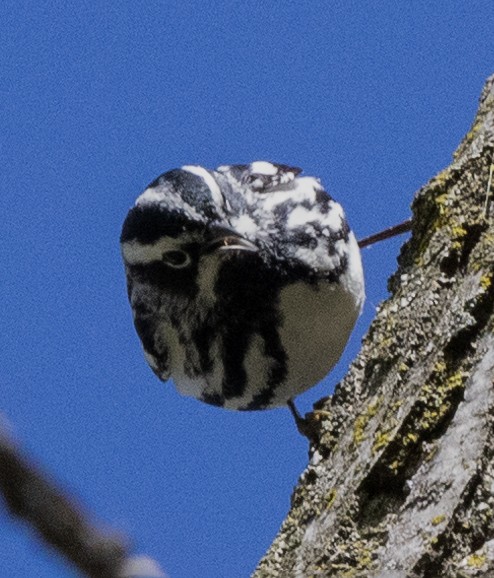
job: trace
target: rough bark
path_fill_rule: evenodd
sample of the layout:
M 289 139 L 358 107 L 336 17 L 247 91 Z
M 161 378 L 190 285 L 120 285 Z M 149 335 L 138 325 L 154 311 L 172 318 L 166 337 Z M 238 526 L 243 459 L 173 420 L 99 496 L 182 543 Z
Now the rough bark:
M 292 507 L 273 543 L 252 577 L 256 578 L 363 577 L 447 577 L 494 576 L 494 214 L 493 152 L 494 148 L 494 75 L 484 88 L 475 122 L 455 153 L 453 163 L 418 191 L 412 204 L 413 226 L 411 239 L 403 246 L 398 262 L 400 266 L 389 282 L 391 297 L 381 305 L 363 343 L 362 350 L 332 397 L 321 401 L 321 437 L 311 446 L 311 459 L 292 496 Z

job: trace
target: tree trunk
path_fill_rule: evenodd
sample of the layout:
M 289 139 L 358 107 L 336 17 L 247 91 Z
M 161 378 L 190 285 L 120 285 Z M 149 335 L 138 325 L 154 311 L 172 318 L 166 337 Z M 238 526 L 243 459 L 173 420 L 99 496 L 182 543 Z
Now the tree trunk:
M 398 269 L 389 282 L 391 297 L 381 305 L 354 363 L 332 397 L 321 401 L 321 430 L 319 440 L 311 446 L 311 459 L 292 497 L 291 509 L 274 542 L 254 573 L 252 578 L 367 577 L 385 578 L 494 576 L 494 330 L 494 189 L 493 166 L 494 136 L 494 75 L 484 88 L 475 122 L 453 157 L 455 161 L 418 192 L 413 202 L 413 226 L 411 239 L 402 247 Z

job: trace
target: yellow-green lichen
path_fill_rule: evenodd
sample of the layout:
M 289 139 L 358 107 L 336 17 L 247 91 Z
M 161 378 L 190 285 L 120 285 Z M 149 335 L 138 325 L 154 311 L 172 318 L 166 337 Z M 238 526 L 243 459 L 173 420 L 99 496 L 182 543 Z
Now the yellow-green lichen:
M 378 430 L 375 435 L 373 444 L 372 449 L 372 453 L 374 454 L 376 453 L 388 444 L 391 439 L 391 435 L 390 431 L 380 431 Z
M 446 391 L 453 391 L 459 389 L 463 389 L 464 386 L 465 376 L 464 372 L 460 371 L 455 372 L 455 373 L 448 377 L 445 386 Z
M 437 445 L 431 445 L 427 450 L 424 455 L 424 460 L 427 462 L 431 461 L 435 456 L 437 454 L 438 450 L 439 449 Z
M 452 223 L 450 227 L 450 236 L 452 240 L 452 244 L 451 245 L 452 249 L 456 250 L 460 250 L 463 246 L 464 238 L 467 236 L 468 232 L 461 223 Z
M 404 373 L 405 373 L 409 370 L 409 366 L 406 363 L 402 362 L 401 362 L 398 367 L 398 371 L 403 374 Z
M 403 400 L 399 399 L 401 400 L 397 400 L 391 404 L 390 409 L 392 413 L 396 412 L 403 404 Z
M 445 519 L 446 518 L 445 515 L 441 514 L 435 517 L 431 520 L 431 524 L 434 526 L 440 525 Z
M 328 493 L 326 497 L 326 509 L 330 509 L 333 505 L 336 499 L 337 495 L 337 490 L 333 488 Z
M 443 361 L 437 361 L 434 366 L 433 372 L 436 373 L 442 373 L 446 371 L 447 367 L 446 363 Z
M 424 408 L 421 418 L 418 423 L 421 430 L 429 430 L 438 424 L 448 413 L 451 409 L 455 392 L 463 390 L 466 377 L 464 372 L 460 370 L 450 375 L 447 372 L 447 366 L 442 360 L 435 364 L 431 377 L 431 383 L 424 385 L 419 399 Z
M 450 179 L 450 175 L 448 173 L 445 177 L 439 176 L 431 182 L 431 186 L 436 189 L 437 193 L 433 200 L 433 205 L 428 206 L 423 210 L 426 218 L 428 213 L 431 220 L 427 228 L 428 232 L 422 239 L 416 253 L 415 261 L 416 265 L 422 265 L 424 254 L 430 246 L 431 239 L 438 230 L 444 230 L 444 235 L 450 239 L 450 249 L 456 252 L 460 252 L 462 250 L 469 233 L 466 223 L 472 223 L 475 219 L 474 215 L 465 215 L 461 208 L 459 192 L 457 187 L 452 187 L 446 188 Z
M 431 182 L 431 186 L 436 187 L 440 189 L 444 188 L 450 180 L 451 178 L 451 171 L 448 167 L 439 173 L 435 176 L 433 178 Z
M 343 578 L 355 578 L 362 575 L 362 572 L 367 572 L 372 563 L 373 559 L 373 548 L 366 542 L 362 540 L 358 540 L 350 544 L 350 548 L 346 557 L 350 556 L 352 560 L 352 564 L 332 564 L 330 568 L 333 571 L 338 571 L 335 575 L 340 576 Z
M 484 291 L 488 290 L 492 284 L 492 274 L 485 274 L 487 275 L 482 275 L 480 279 L 480 285 Z
M 413 420 L 407 421 L 394 438 L 394 432 L 398 422 L 392 418 L 387 420 L 378 430 L 375 434 L 372 449 L 373 453 L 377 453 L 392 441 L 399 444 L 393 453 L 393 460 L 387 463 L 390 472 L 397 474 L 407 463 L 409 456 L 413 454 L 425 435 L 436 427 L 450 412 L 457 396 L 456 392 L 463 389 L 466 376 L 466 372 L 458 371 L 448 375 L 448 367 L 445 361 L 441 360 L 436 362 L 431 372 L 430 381 L 422 387 L 417 404 L 420 413 L 414 415 Z M 424 459 L 429 462 L 437 452 L 437 446 L 428 444 L 424 448 Z
M 480 115 L 478 115 L 475 120 L 473 125 L 469 132 L 468 132 L 464 138 L 464 143 L 466 143 L 470 144 L 474 139 L 481 129 L 483 125 L 484 120 L 482 119 Z
M 403 440 L 402 441 L 405 446 L 410 444 L 411 443 L 415 443 L 419 440 L 419 436 L 417 434 L 410 432 L 407 435 L 403 436 Z
M 457 223 L 453 223 L 451 226 L 451 233 L 453 237 L 458 238 L 465 237 L 468 233 L 468 232 L 462 224 Z
M 361 555 L 357 560 L 358 567 L 361 569 L 366 568 L 370 566 L 372 562 L 372 553 L 370 549 L 367 549 L 362 551 Z
M 377 398 L 377 399 L 370 403 L 366 410 L 357 417 L 354 423 L 353 434 L 353 441 L 354 445 L 358 446 L 366 439 L 365 430 L 371 418 L 376 415 L 379 407 L 382 402 L 382 397 Z
M 397 459 L 395 460 L 389 464 L 389 468 L 396 474 L 402 464 L 402 461 Z
M 372 448 L 372 453 L 375 454 L 383 448 L 388 445 L 391 440 L 393 436 L 393 433 L 397 426 L 397 419 L 393 416 L 387 418 L 382 424 L 380 428 L 375 432 Z
M 486 562 L 487 559 L 485 555 L 481 554 L 477 554 L 475 553 L 471 555 L 466 559 L 466 561 L 467 565 L 473 568 L 479 568 L 483 566 Z

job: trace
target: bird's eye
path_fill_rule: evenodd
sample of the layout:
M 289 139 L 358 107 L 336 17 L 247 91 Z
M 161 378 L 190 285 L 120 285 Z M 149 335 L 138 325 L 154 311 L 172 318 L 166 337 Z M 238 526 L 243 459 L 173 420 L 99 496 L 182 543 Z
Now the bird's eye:
M 188 266 L 191 262 L 191 258 L 189 254 L 182 250 L 172 250 L 164 253 L 163 258 L 164 263 L 172 267 L 177 268 L 184 268 Z

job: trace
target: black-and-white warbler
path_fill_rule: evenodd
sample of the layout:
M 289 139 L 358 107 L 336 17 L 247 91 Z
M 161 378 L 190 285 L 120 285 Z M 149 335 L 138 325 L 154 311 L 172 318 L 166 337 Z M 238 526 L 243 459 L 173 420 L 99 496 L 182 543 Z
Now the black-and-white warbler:
M 135 326 L 142 343 L 147 362 L 162 381 L 172 378 L 181 393 L 214 405 L 236 410 L 261 410 L 289 404 L 291 399 L 319 382 L 340 358 L 364 302 L 364 281 L 359 248 L 340 205 L 329 196 L 316 178 L 300 176 L 300 168 L 260 161 L 245 165 L 231 165 L 209 170 L 199 166 L 185 166 L 160 175 L 139 197 L 123 224 L 121 244 Z

